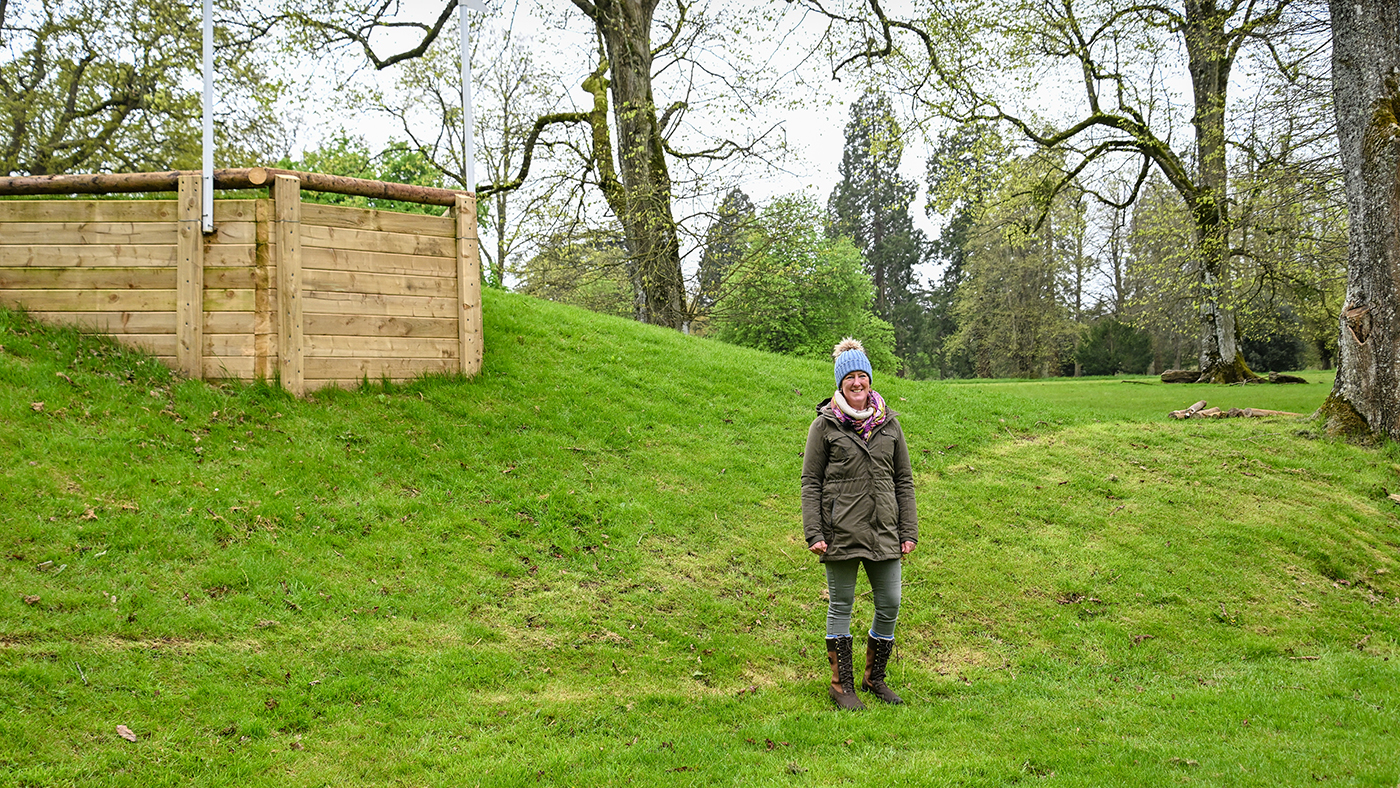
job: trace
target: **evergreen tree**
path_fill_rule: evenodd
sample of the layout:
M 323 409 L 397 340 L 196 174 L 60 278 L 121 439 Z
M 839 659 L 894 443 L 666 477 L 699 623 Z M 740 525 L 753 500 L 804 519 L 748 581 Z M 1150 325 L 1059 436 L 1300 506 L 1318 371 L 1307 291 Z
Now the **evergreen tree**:
M 929 244 L 929 260 L 942 264 L 938 280 L 930 279 L 918 296 L 924 311 L 911 363 L 915 377 L 966 378 L 975 376 L 972 356 L 966 347 L 953 345 L 950 340 L 958 332 L 959 326 L 955 313 L 957 291 L 967 278 L 967 258 L 978 209 L 986 195 L 996 184 L 1000 163 L 1011 153 L 991 125 L 968 122 L 944 138 L 927 163 L 927 175 L 930 191 L 929 214 L 948 216 L 941 234 Z
M 875 290 L 874 312 L 895 327 L 896 354 L 907 361 L 915 354 L 924 311 L 912 292 L 916 265 L 922 261 L 927 247 L 922 232 L 914 228 L 908 209 L 917 191 L 917 182 L 900 176 L 899 168 L 904 146 L 901 129 L 887 95 L 869 91 L 851 106 L 851 120 L 845 127 L 846 144 L 839 170 L 841 178 L 828 199 L 828 233 L 830 237 L 848 236 L 862 253 Z
M 1090 375 L 1143 374 L 1153 362 L 1152 339 L 1148 333 L 1112 318 L 1104 318 L 1094 323 L 1075 352 L 1075 360 L 1082 365 L 1083 374 Z
M 724 293 L 728 275 L 742 258 L 746 243 L 746 235 L 752 230 L 756 213 L 755 206 L 745 192 L 737 187 L 727 193 L 717 210 L 717 216 L 707 232 L 704 250 L 699 267 L 699 289 L 692 302 L 695 317 L 703 319 Z

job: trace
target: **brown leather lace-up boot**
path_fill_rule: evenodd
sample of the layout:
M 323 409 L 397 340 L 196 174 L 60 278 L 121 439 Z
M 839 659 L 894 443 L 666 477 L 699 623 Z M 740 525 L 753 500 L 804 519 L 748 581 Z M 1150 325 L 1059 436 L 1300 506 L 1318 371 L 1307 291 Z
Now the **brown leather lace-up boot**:
M 839 708 L 846 710 L 860 710 L 866 708 L 855 693 L 852 661 L 853 657 L 853 639 L 850 635 L 842 637 L 826 638 L 827 652 L 832 674 L 829 695 Z
M 885 684 L 886 667 L 894 647 L 894 639 L 881 639 L 868 635 L 865 670 L 860 691 L 871 693 L 883 701 L 893 704 L 902 704 L 902 699 Z

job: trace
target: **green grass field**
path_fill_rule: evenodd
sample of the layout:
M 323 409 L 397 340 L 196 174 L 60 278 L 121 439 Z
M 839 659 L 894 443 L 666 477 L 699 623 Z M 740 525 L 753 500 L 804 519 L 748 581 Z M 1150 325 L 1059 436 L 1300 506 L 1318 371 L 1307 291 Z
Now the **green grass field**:
M 1165 386 L 1149 378 L 941 384 L 876 377 L 875 385 L 900 413 L 916 467 L 922 540 L 905 567 L 904 605 L 890 681 L 908 704 L 837 714 L 825 695 L 823 572 L 801 542 L 798 478 L 811 409 L 832 389 L 831 364 L 780 358 L 496 291 L 486 293 L 486 365 L 475 380 L 442 378 L 292 399 L 271 387 L 183 382 L 142 354 L 0 313 L 0 786 L 930 785 L 1397 785 L 1400 781 L 1400 508 L 1386 496 L 1400 489 L 1396 452 L 1324 440 L 1308 419 L 1168 421 L 1166 412 L 1196 401 L 1311 413 L 1329 392 L 1330 376 L 1302 386 Z M 869 596 L 858 598 L 855 627 L 869 625 Z

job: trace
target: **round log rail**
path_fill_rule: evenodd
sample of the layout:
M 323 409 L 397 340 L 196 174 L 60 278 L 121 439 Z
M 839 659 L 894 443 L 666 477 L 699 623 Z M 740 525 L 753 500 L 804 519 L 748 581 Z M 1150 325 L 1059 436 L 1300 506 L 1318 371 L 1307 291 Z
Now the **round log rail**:
M 314 173 L 268 168 L 217 169 L 213 172 L 215 189 L 248 189 L 269 187 L 277 175 L 289 175 L 298 178 L 301 189 L 363 197 L 442 206 L 453 206 L 458 195 L 471 196 L 469 192 Z M 201 175 L 200 171 L 168 171 L 153 173 L 127 173 L 0 177 L 0 196 L 128 193 L 178 191 L 178 177 L 185 175 Z

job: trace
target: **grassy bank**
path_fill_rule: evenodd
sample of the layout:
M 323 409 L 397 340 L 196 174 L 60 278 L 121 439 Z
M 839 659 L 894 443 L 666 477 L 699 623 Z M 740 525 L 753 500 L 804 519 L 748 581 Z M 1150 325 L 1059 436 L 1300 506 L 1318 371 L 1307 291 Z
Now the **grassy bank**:
M 899 412 L 915 459 L 923 538 L 905 568 L 905 597 L 891 682 L 910 703 L 840 716 L 824 696 L 822 572 L 801 543 L 797 480 L 811 407 L 831 390 L 830 365 L 773 357 L 508 294 L 487 293 L 486 368 L 475 380 L 438 379 L 293 400 L 268 387 L 181 382 L 144 356 L 0 311 L 0 621 L 0 783 L 19 785 L 278 785 L 915 784 L 1276 785 L 1312 781 L 1391 786 L 1400 781 L 1398 509 L 1386 496 L 1400 487 L 1393 453 L 1305 437 L 1311 425 L 1290 419 L 1168 422 L 1164 413 L 1196 400 L 1310 413 L 1329 386 L 1167 387 L 1148 379 L 946 385 L 875 379 Z M 858 600 L 855 626 L 868 623 L 869 597 Z

